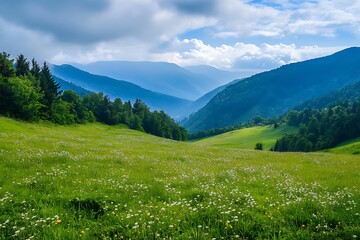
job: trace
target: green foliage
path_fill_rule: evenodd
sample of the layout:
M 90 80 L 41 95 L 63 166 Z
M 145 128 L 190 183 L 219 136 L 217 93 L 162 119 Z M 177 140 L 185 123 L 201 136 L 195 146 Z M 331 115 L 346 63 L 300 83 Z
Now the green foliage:
M 40 84 L 41 88 L 44 93 L 45 100 L 45 104 L 50 108 L 54 100 L 56 100 L 60 94 L 60 85 L 57 83 L 52 75 L 50 70 L 45 61 L 42 68 L 41 67 L 40 76 Z
M 40 114 L 40 110 L 42 106 L 40 102 L 40 93 L 36 92 L 31 81 L 23 75 L 18 77 L 12 77 L 8 78 L 0 77 L 0 114 L 7 116 L 30 121 L 38 120 Z
M 26 58 L 25 59 L 24 55 L 20 54 L 17 58 L 15 63 L 15 67 L 16 75 L 19 76 L 25 76 L 29 75 L 30 71 L 30 65 Z
M 15 75 L 15 71 L 13 67 L 13 62 L 14 61 L 10 60 L 10 55 L 4 52 L 0 54 L 0 76 L 4 77 L 5 78 L 13 77 Z
M 177 142 L 153 136 L 121 126 L 110 126 L 97 123 L 72 126 L 64 126 L 47 123 L 26 123 L 0 117 L 0 239 L 178 239 L 354 239 L 354 235 L 359 236 L 360 228 L 360 206 L 357 202 L 360 198 L 359 157 L 352 155 L 283 153 L 221 148 L 186 142 Z
M 68 91 L 61 92 L 59 83 L 56 82 L 50 71 L 48 66 L 45 62 L 41 68 L 35 59 L 32 60 L 30 70 L 30 64 L 22 54 L 17 57 L 14 68 L 9 55 L 3 52 L 0 56 L 0 114 L 6 116 L 12 117 L 29 121 L 35 121 L 40 119 L 49 120 L 55 123 L 63 125 L 98 121 L 109 125 L 124 124 L 128 125 L 130 128 L 163 137 L 178 140 L 186 140 L 188 136 L 186 129 L 181 127 L 172 119 L 163 112 L 150 112 L 149 108 L 138 99 L 132 107 L 130 101 L 124 103 L 118 98 L 113 101 L 108 96 L 101 93 L 91 93 L 85 96 L 81 99 L 74 91 Z
M 263 150 L 263 145 L 260 141 L 259 143 L 256 143 L 255 148 L 255 150 Z
M 184 125 L 192 132 L 203 130 L 208 130 L 214 128 L 221 128 L 238 124 L 247 121 L 255 116 L 260 115 L 264 117 L 270 117 L 283 115 L 300 103 L 310 99 L 328 94 L 338 89 L 360 81 L 360 70 L 359 66 L 360 58 L 360 48 L 350 48 L 327 57 L 286 65 L 273 70 L 257 74 L 233 84 L 229 86 L 212 98 L 208 104 L 197 112 L 190 116 Z
M 75 118 L 74 114 L 71 113 L 72 106 L 71 104 L 60 99 L 52 102 L 51 109 L 51 115 L 50 120 L 55 123 L 63 125 L 76 123 L 75 122 Z
M 300 128 L 298 133 L 289 134 L 280 139 L 276 144 L 274 148 L 275 151 L 301 151 L 305 152 L 312 151 L 316 151 L 333 147 L 344 141 L 352 139 L 360 136 L 360 102 L 348 103 L 345 102 L 342 106 L 331 106 L 331 107 L 319 110 L 315 109 L 314 110 L 306 109 L 300 112 L 294 111 L 289 112 L 285 117 L 289 125 L 298 125 Z
M 324 96 L 317 97 L 313 99 L 304 102 L 296 106 L 295 107 L 296 110 L 300 111 L 303 109 L 308 108 L 319 109 L 329 107 L 332 105 L 340 105 L 344 104 L 342 103 L 359 101 L 360 99 L 360 81 L 356 83 L 347 85 L 343 88 L 339 89 Z

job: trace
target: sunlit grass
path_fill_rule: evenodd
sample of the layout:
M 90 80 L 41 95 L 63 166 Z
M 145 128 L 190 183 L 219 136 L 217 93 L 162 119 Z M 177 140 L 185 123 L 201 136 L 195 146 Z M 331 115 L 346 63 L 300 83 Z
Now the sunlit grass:
M 339 154 L 349 154 L 358 155 L 360 158 L 360 138 L 357 138 L 352 140 L 344 142 L 338 146 L 335 147 L 331 149 L 325 150 L 325 152 L 327 152 Z
M 197 144 L 202 144 L 216 146 L 237 148 L 248 149 L 254 149 L 257 142 L 258 143 L 262 143 L 264 150 L 268 150 L 275 145 L 276 141 L 287 133 L 294 132 L 298 131 L 296 127 L 286 126 L 284 124 L 275 129 L 272 125 L 268 126 L 260 126 L 245 128 L 238 130 L 233 131 L 196 141 Z
M 277 153 L 206 146 L 205 144 L 177 142 L 151 136 L 122 127 L 111 127 L 99 124 L 92 124 L 66 127 L 47 124 L 31 124 L 0 118 L 0 239 L 169 239 L 213 239 L 355 239 L 360 236 L 360 208 L 358 202 L 360 198 L 360 159 L 351 155 L 335 155 L 323 153 L 304 154 L 300 153 Z

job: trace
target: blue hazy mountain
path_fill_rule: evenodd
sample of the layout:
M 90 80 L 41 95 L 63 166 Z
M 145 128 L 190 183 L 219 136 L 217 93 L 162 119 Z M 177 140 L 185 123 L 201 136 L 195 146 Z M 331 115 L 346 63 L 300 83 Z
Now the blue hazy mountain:
M 185 67 L 185 69 L 195 74 L 208 77 L 209 78 L 216 79 L 220 82 L 221 82 L 223 86 L 232 81 L 236 79 L 239 79 L 250 76 L 245 74 L 241 72 L 237 72 L 221 70 L 211 66 L 205 65 L 195 65 L 193 66 L 189 66 Z
M 276 116 L 283 114 L 298 104 L 310 99 L 328 94 L 349 84 L 353 84 L 360 81 L 360 48 L 353 47 L 339 52 L 329 56 L 292 64 L 285 65 L 277 69 L 257 74 L 229 86 L 212 98 L 206 106 L 194 114 L 190 116 L 184 125 L 191 131 L 195 131 L 223 127 L 236 124 L 250 119 L 258 114 L 264 117 Z
M 148 105 L 153 110 L 162 110 L 174 117 L 176 117 L 180 114 L 179 110 L 189 105 L 191 101 L 167 95 L 151 91 L 125 81 L 115 79 L 105 76 L 91 74 L 76 68 L 70 65 L 65 64 L 63 65 L 55 65 L 51 66 L 51 71 L 54 76 L 93 92 L 103 92 L 113 99 L 118 97 L 125 101 L 129 100 L 133 102 L 137 99 L 140 99 Z
M 78 65 L 80 64 L 74 65 L 81 69 L 91 73 L 107 76 L 116 79 L 121 79 L 135 84 L 149 90 L 177 97 L 191 100 L 195 100 L 215 88 L 225 84 L 238 77 L 241 74 L 235 74 L 213 68 L 202 66 L 197 66 L 186 69 L 172 63 L 158 62 L 140 62 L 118 61 L 101 61 L 88 64 Z M 205 68 L 209 71 L 204 71 Z
M 75 92 L 81 97 L 85 96 L 83 95 L 91 94 L 92 92 L 88 90 L 74 84 L 70 82 L 64 80 L 56 76 L 54 76 L 55 81 L 60 84 L 60 90 L 63 91 L 67 90 L 71 90 Z
M 205 106 L 210 100 L 220 92 L 224 90 L 226 87 L 239 81 L 241 81 L 241 79 L 237 79 L 232 81 L 231 82 L 216 88 L 213 90 L 207 93 L 201 97 L 194 101 L 184 108 L 181 112 L 180 119 L 182 119 L 189 116 L 190 114 L 194 113 Z

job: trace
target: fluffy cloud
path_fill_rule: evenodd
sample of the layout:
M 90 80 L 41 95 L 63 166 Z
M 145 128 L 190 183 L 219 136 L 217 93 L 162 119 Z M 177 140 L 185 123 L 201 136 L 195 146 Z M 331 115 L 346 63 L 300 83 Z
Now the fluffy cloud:
M 134 0 L 65 0 L 61 1 L 51 0 L 15 0 L 11 1 L 0 1 L 0 45 L 4 51 L 14 54 L 23 53 L 28 56 L 57 63 L 70 62 L 87 62 L 101 60 L 138 60 L 169 61 L 184 65 L 207 64 L 223 68 L 260 68 L 264 69 L 278 66 L 280 64 L 321 56 L 354 44 L 341 42 L 333 47 L 314 46 L 318 36 L 328 39 L 341 39 L 341 33 L 355 36 L 353 42 L 358 42 L 360 34 L 360 2 L 349 0 L 315 0 L 309 1 L 287 0 Z M 191 36 L 189 40 L 178 37 L 190 31 L 203 28 L 212 28 L 209 36 Z M 311 41 L 301 42 L 301 38 L 311 36 Z M 260 44 L 264 42 L 272 44 Z
M 260 44 L 262 45 L 248 44 L 238 42 L 233 45 L 222 45 L 217 47 L 206 44 L 202 41 L 197 39 L 191 39 L 179 40 L 177 39 L 172 42 L 164 52 L 153 55 L 152 58 L 167 61 L 174 62 L 180 65 L 188 65 L 205 64 L 214 66 L 223 69 L 232 69 L 252 73 L 260 71 L 267 70 L 278 67 L 285 64 L 328 55 L 336 51 L 343 49 L 345 47 L 330 47 L 308 46 L 302 46 L 298 47 L 294 44 L 287 45 L 285 44 Z

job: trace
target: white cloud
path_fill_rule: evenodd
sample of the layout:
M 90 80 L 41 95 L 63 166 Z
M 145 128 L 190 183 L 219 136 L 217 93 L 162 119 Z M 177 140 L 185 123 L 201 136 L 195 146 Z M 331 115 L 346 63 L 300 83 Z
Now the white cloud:
M 298 47 L 294 44 L 287 45 L 285 44 L 265 44 L 257 45 L 238 42 L 236 44 L 232 45 L 211 46 L 198 39 L 187 39 L 181 40 L 175 39 L 164 53 L 159 53 L 152 56 L 152 58 L 176 63 L 183 66 L 205 64 L 214 66 L 223 69 L 237 68 L 237 70 L 251 70 L 253 71 L 268 70 L 275 67 L 278 67 L 284 64 L 306 60 L 331 54 L 345 47 L 330 47 L 308 46 L 302 46 Z
M 207 64 L 222 68 L 247 68 L 266 69 L 290 62 L 299 61 L 328 54 L 353 44 L 346 44 L 342 40 L 341 46 L 327 47 L 317 46 L 316 37 L 321 36 L 333 39 L 341 38 L 340 31 L 360 37 L 360 1 L 346 0 L 313 0 L 309 1 L 291 0 L 264 0 L 260 1 L 238 0 L 201 0 L 197 1 L 185 0 L 86 0 L 71 1 L 41 0 L 36 1 L 14 0 L 12 1 L 0 1 L 0 45 L 4 51 L 14 54 L 24 53 L 28 57 L 35 57 L 41 60 L 45 59 L 55 63 L 74 62 L 88 62 L 100 60 L 136 60 L 169 61 L 184 65 Z M 178 39 L 182 33 L 210 26 L 213 39 L 219 42 L 231 39 L 236 44 L 219 44 L 215 46 L 207 43 L 211 40 L 193 36 L 188 40 Z M 311 36 L 315 43 L 301 43 L 301 36 Z M 253 41 L 266 42 L 273 44 L 249 44 Z

